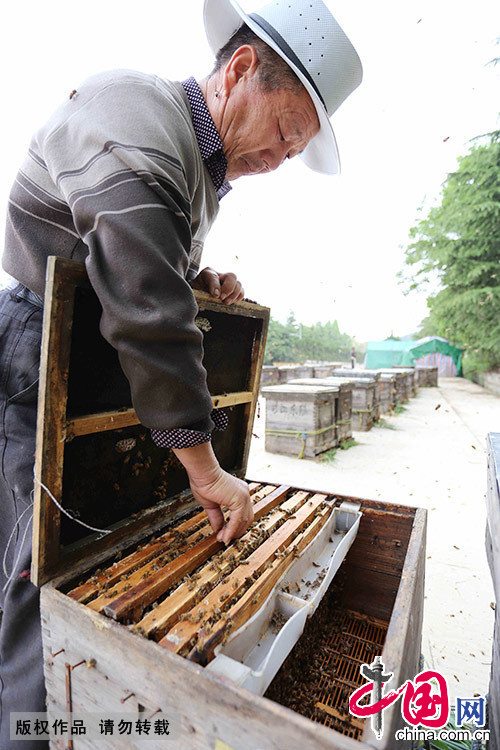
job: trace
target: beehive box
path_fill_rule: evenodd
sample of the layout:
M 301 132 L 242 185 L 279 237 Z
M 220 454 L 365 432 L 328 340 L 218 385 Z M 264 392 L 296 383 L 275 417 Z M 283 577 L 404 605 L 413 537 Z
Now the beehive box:
M 379 409 L 375 399 L 376 380 L 372 378 L 347 376 L 344 378 L 349 381 L 353 386 L 352 397 L 352 426 L 353 430 L 364 431 L 368 431 L 372 428 L 374 420 L 379 417 Z M 343 376 L 335 376 L 333 380 L 341 379 Z M 325 378 L 323 382 L 328 383 L 331 378 Z
M 115 369 L 116 360 L 105 344 L 90 334 L 99 317 L 79 263 L 50 262 L 52 275 L 47 288 L 42 364 L 36 474 L 66 508 L 99 526 L 113 529 L 111 534 L 80 532 L 78 525 L 62 518 L 45 491 L 37 485 L 33 578 L 41 587 L 41 616 L 49 717 L 100 712 L 130 716 L 132 721 L 162 717 L 176 727 L 175 747 L 197 750 L 227 747 L 237 750 L 277 750 L 286 747 L 314 747 L 320 750 L 391 749 L 406 746 L 393 740 L 401 719 L 397 705 L 385 711 L 384 738 L 377 742 L 369 727 L 350 720 L 345 697 L 346 686 L 353 689 L 360 683 L 359 662 L 381 652 L 386 669 L 394 672 L 394 686 L 418 672 L 422 619 L 426 515 L 425 510 L 328 494 L 330 502 L 339 505 L 346 501 L 359 504 L 363 512 L 359 532 L 344 564 L 346 586 L 325 597 L 326 607 L 334 607 L 342 642 L 330 632 L 328 642 L 308 638 L 314 649 L 327 648 L 332 669 L 332 692 L 318 693 L 312 718 L 276 703 L 287 666 L 268 690 L 275 691 L 274 701 L 251 693 L 188 659 L 171 652 L 139 633 L 75 600 L 67 593 L 99 568 L 115 567 L 129 554 L 144 554 L 138 547 L 153 533 L 162 533 L 171 520 L 183 523 L 194 502 L 174 462 L 169 461 L 158 496 L 149 474 L 166 461 L 164 452 L 160 457 L 126 403 L 126 385 Z M 243 477 L 255 402 L 267 311 L 257 306 L 237 305 L 229 310 L 199 295 L 200 313 L 209 321 L 216 340 L 205 344 L 205 360 L 221 365 L 220 348 L 238 347 L 245 330 L 250 352 L 237 373 L 216 372 L 208 378 L 215 401 L 232 407 L 228 438 L 214 444 L 220 459 Z M 132 741 L 117 735 L 98 745 L 107 748 L 165 748 L 165 740 Z M 70 743 L 52 734 L 50 747 L 80 750 L 96 746 L 84 736 L 73 736 Z M 112 469 L 132 451 L 132 475 L 116 489 Z M 252 493 L 283 492 L 283 487 L 264 486 L 258 482 L 251 483 Z M 101 354 L 80 374 L 85 348 Z M 98 379 L 102 376 L 107 387 L 99 399 Z M 293 493 L 318 494 L 311 490 L 289 489 Z M 78 346 L 72 346 L 69 336 L 71 329 Z M 101 374 L 88 381 L 97 366 Z
M 260 383 L 261 387 L 268 385 L 274 385 L 279 383 L 279 371 L 278 367 L 268 365 L 264 365 L 262 368 L 261 379 Z
M 373 420 L 377 422 L 380 418 L 382 397 L 382 388 L 381 373 L 377 370 L 371 369 L 367 370 L 359 368 L 337 368 L 333 371 L 333 375 L 338 377 L 355 378 L 364 378 L 374 382 L 374 401 L 372 407 L 372 412 Z
M 336 421 L 338 390 L 334 388 L 325 388 L 319 385 L 315 386 L 297 385 L 290 382 L 284 385 L 262 388 L 262 394 L 266 401 L 265 447 L 268 452 L 305 458 L 312 458 L 333 448 L 338 444 Z
M 312 378 L 314 373 L 314 369 L 312 365 L 303 364 L 296 367 L 296 378 Z
M 332 376 L 334 370 L 338 363 L 319 363 L 317 364 L 313 364 L 313 374 L 312 376 L 316 378 L 320 378 Z
M 279 384 L 286 384 L 290 379 L 298 377 L 299 369 L 297 365 L 280 365 L 278 369 L 279 371 L 279 378 L 278 380 Z
M 379 372 L 386 374 L 391 374 L 395 376 L 395 385 L 396 405 L 406 403 L 409 397 L 408 393 L 407 376 L 405 372 L 396 368 L 388 368 L 384 369 L 382 368 Z
M 380 410 L 382 414 L 391 414 L 396 404 L 396 375 L 389 373 L 381 373 L 380 382 Z
M 413 397 L 417 395 L 418 391 L 418 380 L 416 370 L 414 367 L 405 367 L 401 365 L 398 365 L 394 368 L 403 371 L 407 374 L 407 378 L 408 398 Z
M 438 385 L 438 366 L 427 366 L 417 365 L 415 368 L 417 379 L 417 383 L 418 387 L 434 387 Z
M 337 438 L 339 444 L 352 438 L 352 394 L 355 383 L 343 378 L 326 377 L 324 378 L 302 378 L 291 380 L 290 385 L 299 385 L 320 386 L 337 391 L 338 395 L 336 403 L 336 413 L 335 422 L 337 430 Z

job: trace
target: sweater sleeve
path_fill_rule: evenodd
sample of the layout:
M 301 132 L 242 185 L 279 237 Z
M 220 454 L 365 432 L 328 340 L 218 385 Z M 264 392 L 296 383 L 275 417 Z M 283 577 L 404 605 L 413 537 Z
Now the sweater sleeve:
M 202 334 L 194 324 L 197 308 L 193 293 L 187 281 L 191 243 L 191 204 L 199 173 L 199 167 L 186 118 L 187 114 L 176 101 L 171 101 L 156 85 L 139 80 L 121 81 L 112 85 L 79 89 L 76 107 L 66 105 L 68 112 L 57 129 L 47 134 L 43 146 L 43 156 L 54 181 L 69 204 L 78 233 L 90 250 L 86 262 L 89 278 L 102 304 L 101 333 L 117 349 L 122 367 L 130 383 L 134 408 L 142 424 L 157 430 L 173 429 L 196 423 L 203 431 L 214 428 L 210 416 L 212 405 L 202 364 Z

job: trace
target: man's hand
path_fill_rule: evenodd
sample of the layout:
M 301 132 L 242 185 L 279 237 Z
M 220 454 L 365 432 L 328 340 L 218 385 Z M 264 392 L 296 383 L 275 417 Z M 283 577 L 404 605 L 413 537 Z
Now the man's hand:
M 253 521 L 254 514 L 247 483 L 224 471 L 219 465 L 214 453 L 210 442 L 190 448 L 174 449 L 174 453 L 185 467 L 188 475 L 193 496 L 205 510 L 213 530 L 217 535 L 218 541 L 228 544 L 231 539 L 242 535 Z M 230 512 L 228 524 L 224 527 L 224 519 L 222 508 L 228 508 Z
M 221 299 L 224 303 L 228 305 L 243 299 L 244 295 L 244 291 L 241 283 L 234 273 L 220 273 L 209 267 L 205 267 L 191 283 L 193 288 L 207 292 L 213 296 Z

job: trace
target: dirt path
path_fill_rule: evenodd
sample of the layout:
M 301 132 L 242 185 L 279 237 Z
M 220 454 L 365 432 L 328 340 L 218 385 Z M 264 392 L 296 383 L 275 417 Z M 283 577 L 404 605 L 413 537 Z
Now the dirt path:
M 474 693 L 485 694 L 488 689 L 494 614 L 490 606 L 494 596 L 484 548 L 486 472 L 485 438 L 488 431 L 500 431 L 500 399 L 471 382 L 460 378 L 442 378 L 438 388 L 420 389 L 418 396 L 410 401 L 405 412 L 385 419 L 388 426 L 375 428 L 367 433 L 354 433 L 359 444 L 346 451 L 338 451 L 332 462 L 326 464 L 271 454 L 264 452 L 265 400 L 261 399 L 260 416 L 256 421 L 247 474 L 249 478 L 286 483 L 368 498 L 424 507 L 429 511 L 426 570 L 426 594 L 422 648 L 427 667 L 441 670 L 448 678 L 451 696 L 471 697 Z

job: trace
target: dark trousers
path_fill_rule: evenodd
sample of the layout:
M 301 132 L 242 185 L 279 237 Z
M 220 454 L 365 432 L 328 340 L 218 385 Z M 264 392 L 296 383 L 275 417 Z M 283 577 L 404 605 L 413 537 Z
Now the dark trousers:
M 29 580 L 32 538 L 33 467 L 35 448 L 36 417 L 42 320 L 42 307 L 30 292 L 19 284 L 14 290 L 0 290 L 0 453 L 1 461 L 0 484 L 0 604 L 3 613 L 0 631 L 0 750 L 42 750 L 48 746 L 45 742 L 35 741 L 10 740 L 10 711 L 45 711 L 45 704 L 39 600 L 39 590 Z M 9 579 L 5 576 L 3 560 L 8 545 L 5 561 Z

